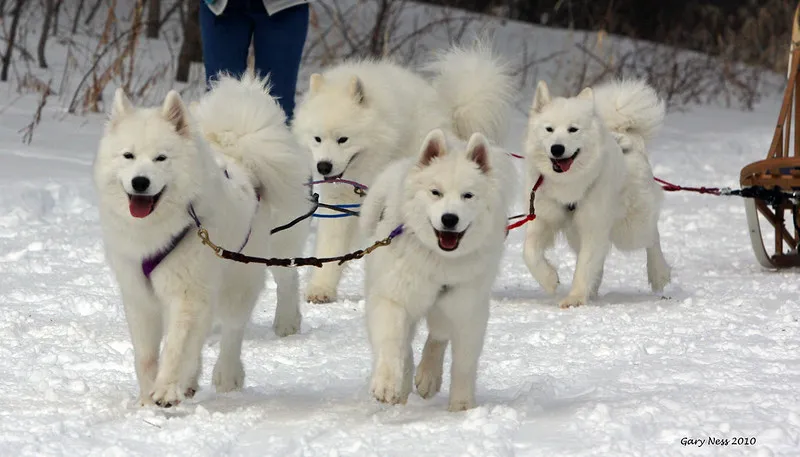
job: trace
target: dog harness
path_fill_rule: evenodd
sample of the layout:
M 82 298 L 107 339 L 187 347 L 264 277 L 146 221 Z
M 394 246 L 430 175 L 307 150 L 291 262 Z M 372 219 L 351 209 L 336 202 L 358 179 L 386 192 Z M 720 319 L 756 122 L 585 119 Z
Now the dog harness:
M 149 280 L 152 273 L 155 269 L 178 245 L 192 228 L 192 224 L 188 224 L 185 228 L 171 238 L 169 243 L 163 248 L 152 255 L 143 259 L 141 263 L 142 271 L 145 277 Z M 202 226 L 201 222 L 195 211 L 192 203 L 190 203 L 187 209 L 188 214 L 192 219 L 195 225 L 198 229 Z M 252 220 L 244 241 L 236 253 L 240 253 L 246 246 L 252 233 Z M 262 199 L 258 190 L 254 190 L 258 203 Z M 231 179 L 226 168 L 223 172 L 226 178 Z M 256 206 L 256 210 L 253 215 L 253 220 L 258 210 L 258 206 Z

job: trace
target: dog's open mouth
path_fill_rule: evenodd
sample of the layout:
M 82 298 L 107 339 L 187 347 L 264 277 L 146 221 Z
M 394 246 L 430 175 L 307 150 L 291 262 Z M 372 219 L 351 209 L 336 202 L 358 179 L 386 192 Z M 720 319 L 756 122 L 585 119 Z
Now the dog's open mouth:
M 360 153 L 359 151 L 352 156 L 351 157 L 345 166 L 341 173 L 340 173 L 336 175 L 324 176 L 325 181 L 326 180 L 334 180 L 341 179 L 349 167 L 357 157 Z
M 553 170 L 557 173 L 562 173 L 568 171 L 581 151 L 578 148 L 575 153 L 571 157 L 562 159 L 556 159 L 552 158 L 550 159 L 552 164 Z
M 464 235 L 465 231 L 460 232 L 450 231 L 441 231 L 434 229 L 437 236 L 438 242 L 439 247 L 444 251 L 452 251 L 458 248 L 461 239 Z
M 128 195 L 129 199 L 129 210 L 131 215 L 136 218 L 143 218 L 148 216 L 154 211 L 162 193 L 163 193 L 163 189 L 158 194 L 152 195 Z

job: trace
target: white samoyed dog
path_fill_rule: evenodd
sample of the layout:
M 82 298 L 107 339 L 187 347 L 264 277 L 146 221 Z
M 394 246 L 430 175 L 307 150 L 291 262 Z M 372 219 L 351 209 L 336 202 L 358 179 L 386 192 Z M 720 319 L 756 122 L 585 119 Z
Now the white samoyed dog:
M 586 88 L 574 98 L 552 97 L 545 82 L 539 81 L 532 105 L 525 147 L 528 184 L 526 198 L 536 182 L 540 182 L 534 201 L 536 217 L 528 226 L 524 252 L 526 265 L 539 284 L 549 293 L 555 293 L 559 280 L 556 270 L 545 257 L 545 251 L 553 245 L 557 232 L 565 233 L 569 246 L 577 253 L 577 262 L 570 293 L 559 303 L 563 308 L 582 305 L 597 294 L 602 279 L 605 260 L 612 244 L 622 251 L 646 249 L 648 281 L 654 291 L 661 291 L 670 280 L 670 268 L 662 254 L 657 224 L 664 192 L 654 180 L 645 145 L 662 124 L 665 113 L 664 104 L 652 87 L 639 80 L 609 82 L 594 88 Z
M 465 142 L 452 134 L 435 128 L 425 139 L 417 157 L 399 161 L 391 165 L 377 177 L 364 202 L 360 222 L 362 232 L 373 240 L 385 238 L 392 232 L 402 231 L 389 245 L 376 250 L 366 257 L 365 291 L 367 327 L 373 355 L 371 393 L 379 401 L 392 404 L 405 403 L 410 394 L 414 365 L 411 345 L 418 322 L 425 317 L 429 333 L 414 379 L 420 397 L 431 398 L 441 389 L 444 353 L 448 343 L 452 341 L 452 364 L 449 409 L 454 412 L 475 407 L 475 387 L 479 357 L 482 350 L 489 312 L 490 293 L 497 274 L 504 249 L 508 213 L 515 187 L 516 174 L 509 154 L 491 145 L 484 135 L 476 132 Z
M 244 372 L 240 356 L 245 326 L 265 283 L 265 269 L 258 265 L 248 265 L 220 259 L 194 235 L 199 222 L 216 244 L 250 255 L 265 256 L 272 248 L 269 233 L 277 213 L 288 219 L 304 209 L 281 205 L 304 201 L 307 193 L 301 182 L 308 177 L 309 163 L 293 144 L 282 118 L 269 105 L 275 101 L 254 82 L 223 81 L 199 104 L 199 112 L 216 105 L 217 96 L 232 106 L 226 110 L 217 106 L 217 118 L 203 121 L 237 126 L 231 134 L 240 147 L 226 157 L 211 149 L 177 92 L 170 91 L 160 108 L 134 107 L 121 89 L 116 90 L 112 110 L 94 162 L 94 180 L 107 259 L 119 285 L 134 349 L 135 367 L 140 388 L 139 404 L 169 407 L 196 394 L 201 367 L 201 350 L 215 315 L 221 321 L 220 355 L 213 371 L 213 382 L 218 392 L 232 391 L 243 386 Z M 279 336 L 297 332 L 301 321 L 295 280 L 287 275 L 276 275 L 280 290 L 274 326 Z M 291 175 L 300 180 L 300 188 L 285 175 Z
M 428 131 L 438 128 L 454 132 L 464 141 L 474 132 L 481 132 L 492 141 L 502 141 L 507 123 L 508 106 L 513 90 L 506 68 L 495 59 L 488 47 L 479 44 L 469 49 L 453 48 L 441 54 L 426 67 L 434 75 L 430 82 L 418 73 L 387 60 L 345 62 L 311 76 L 309 90 L 295 112 L 292 128 L 301 143 L 312 151 L 317 174 L 326 179 L 341 178 L 372 186 L 377 176 L 395 159 L 415 156 Z M 316 257 L 326 257 L 341 255 L 359 244 L 356 219 L 350 217 L 338 219 L 320 219 L 317 233 Z M 314 272 L 308 284 L 307 301 L 319 303 L 335 301 L 343 266 L 329 264 Z M 343 204 L 358 204 L 361 199 L 348 184 L 325 184 L 320 187 L 320 196 L 326 203 Z

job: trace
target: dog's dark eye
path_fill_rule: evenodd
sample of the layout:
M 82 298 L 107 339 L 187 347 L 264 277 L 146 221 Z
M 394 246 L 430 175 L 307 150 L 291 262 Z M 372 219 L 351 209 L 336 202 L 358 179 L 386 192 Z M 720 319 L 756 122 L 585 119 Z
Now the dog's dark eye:
M 465 192 L 467 193 L 462 194 L 462 198 L 465 199 L 472 199 L 474 196 L 474 194 L 470 192 Z
M 317 143 L 321 143 L 321 138 L 319 136 L 315 136 L 314 139 Z
M 545 129 L 547 132 L 551 132 L 551 133 L 553 132 L 553 128 L 548 126 L 549 127 L 545 127 Z
M 574 133 L 578 131 L 579 129 L 576 127 L 569 127 L 568 130 L 569 133 Z
M 130 152 L 125 152 L 123 155 L 124 158 L 129 160 L 134 159 L 134 154 Z
M 437 189 L 432 189 L 431 192 L 432 195 L 436 197 L 440 197 L 442 196 L 441 192 Z
M 348 137 L 340 137 L 337 139 L 337 143 L 339 144 L 343 144 L 347 142 L 348 141 Z
M 156 162 L 162 162 L 166 160 L 167 160 L 167 156 L 163 154 L 159 154 L 154 160 Z

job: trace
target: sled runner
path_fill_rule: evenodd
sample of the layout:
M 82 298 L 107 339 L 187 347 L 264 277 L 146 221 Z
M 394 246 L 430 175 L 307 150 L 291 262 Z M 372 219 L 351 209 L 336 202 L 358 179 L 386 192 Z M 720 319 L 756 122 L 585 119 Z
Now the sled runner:
M 800 67 L 800 4 L 798 4 L 793 20 L 793 27 L 788 68 L 788 80 L 774 136 L 766 158 L 749 164 L 742 169 L 740 176 L 740 183 L 743 187 L 762 186 L 768 189 L 780 189 L 784 191 L 800 191 L 800 99 L 798 92 L 800 81 L 798 74 Z M 798 243 L 800 239 L 800 213 L 797 200 L 785 200 L 776 204 L 769 204 L 763 200 L 744 198 L 751 241 L 756 258 L 761 265 L 768 268 L 783 268 L 800 266 L 800 254 L 798 254 Z M 774 236 L 761 230 L 761 218 L 774 228 Z

